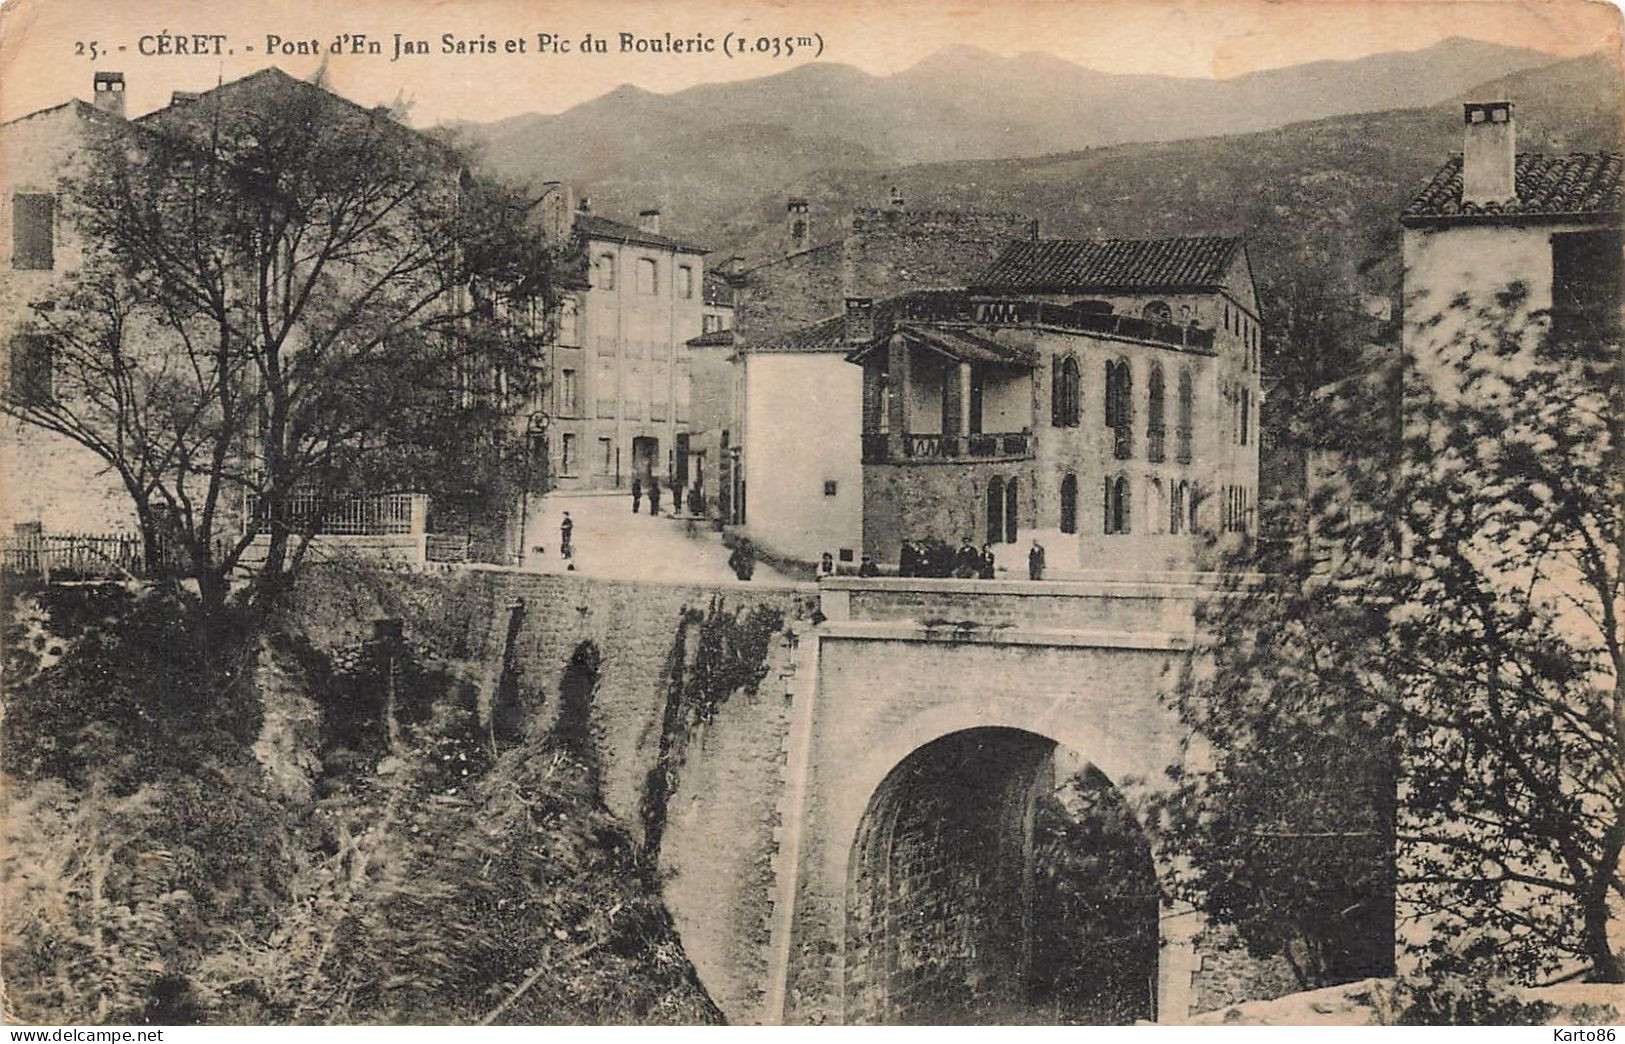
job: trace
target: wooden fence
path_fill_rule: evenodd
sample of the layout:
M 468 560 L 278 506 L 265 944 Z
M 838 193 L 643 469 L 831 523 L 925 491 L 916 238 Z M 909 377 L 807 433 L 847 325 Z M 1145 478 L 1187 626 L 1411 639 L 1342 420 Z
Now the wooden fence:
M 141 536 L 137 534 L 70 534 L 16 533 L 0 536 L 0 571 L 16 575 L 36 576 L 46 579 L 121 578 L 143 578 L 149 574 Z

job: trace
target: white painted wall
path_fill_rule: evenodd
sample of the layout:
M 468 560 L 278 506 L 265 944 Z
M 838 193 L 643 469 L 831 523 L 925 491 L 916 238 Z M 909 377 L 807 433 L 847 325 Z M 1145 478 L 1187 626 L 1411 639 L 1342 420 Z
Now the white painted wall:
M 837 354 L 746 354 L 745 358 L 743 455 L 747 495 L 747 516 L 743 531 L 750 539 L 774 555 L 816 562 L 821 552 L 850 548 L 858 556 L 862 537 L 862 483 L 861 456 L 862 370 Z M 835 496 L 825 496 L 825 482 L 836 482 Z

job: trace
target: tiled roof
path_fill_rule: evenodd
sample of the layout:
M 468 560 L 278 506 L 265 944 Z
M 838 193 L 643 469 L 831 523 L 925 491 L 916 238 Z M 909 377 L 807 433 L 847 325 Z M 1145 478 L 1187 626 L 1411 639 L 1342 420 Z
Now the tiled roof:
M 734 334 L 730 328 L 703 333 L 684 342 L 690 347 L 721 347 L 731 346 L 734 341 Z
M 576 232 L 586 238 L 638 245 L 689 253 L 702 254 L 707 252 L 706 248 L 654 233 L 645 232 L 634 226 L 591 214 L 578 213 L 574 219 L 574 228 Z
M 702 284 L 702 300 L 704 305 L 715 307 L 726 307 L 730 308 L 734 306 L 734 291 L 727 279 L 718 272 L 707 270 L 704 274 Z
M 1427 223 L 1439 219 L 1460 218 L 1539 217 L 1581 215 L 1620 215 L 1622 159 L 1619 153 L 1601 152 L 1551 156 L 1540 154 L 1520 154 L 1516 157 L 1515 176 L 1516 200 L 1503 204 L 1464 204 L 1462 200 L 1462 158 L 1456 155 L 1435 174 L 1423 190 L 1407 207 L 1402 218 L 1407 223 Z
M 1043 240 L 1014 242 L 971 286 L 978 291 L 1071 292 L 1206 290 L 1220 285 L 1242 241 L 1228 237 L 1177 237 L 1158 239 Z
M 750 343 L 745 348 L 752 353 L 845 353 L 854 347 L 846 338 L 846 316 L 842 313 Z M 873 306 L 873 328 L 877 338 L 885 336 L 895 329 L 905 303 L 922 301 L 930 298 L 963 295 L 963 290 L 931 290 L 911 292 L 875 302 Z

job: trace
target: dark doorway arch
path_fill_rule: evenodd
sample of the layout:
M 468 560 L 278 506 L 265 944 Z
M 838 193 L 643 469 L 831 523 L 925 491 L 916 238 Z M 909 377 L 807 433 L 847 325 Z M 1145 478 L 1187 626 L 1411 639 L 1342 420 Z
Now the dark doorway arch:
M 1077 532 L 1077 478 L 1075 474 L 1068 473 L 1062 480 L 1060 488 L 1060 518 L 1059 527 L 1063 533 L 1073 534 Z
M 1018 538 L 1018 483 L 1016 478 L 1012 478 L 1007 481 L 1005 488 L 1004 532 L 1005 542 L 1012 544 L 1016 543 Z
M 1160 898 L 1149 842 L 1122 796 L 1103 774 L 1047 737 L 1015 728 L 989 727 L 957 731 L 918 748 L 893 769 L 873 795 L 854 839 L 848 874 L 844 952 L 845 1018 L 848 1023 L 1129 1023 L 1154 1016 Z
M 991 543 L 1000 543 L 1003 539 L 1004 525 L 1005 491 L 1003 479 L 997 475 L 989 480 L 986 497 L 986 542 Z

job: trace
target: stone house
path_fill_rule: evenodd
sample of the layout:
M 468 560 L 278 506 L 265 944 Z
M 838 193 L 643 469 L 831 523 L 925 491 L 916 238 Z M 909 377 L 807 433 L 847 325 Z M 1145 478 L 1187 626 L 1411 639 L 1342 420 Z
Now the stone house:
M 0 339 L 5 345 L 5 376 L 9 394 L 17 398 L 54 397 L 52 344 L 31 324 L 30 304 L 47 296 L 57 281 L 70 276 L 80 263 L 81 250 L 73 223 L 64 217 L 57 187 L 74 172 L 89 143 L 123 126 L 124 79 L 120 73 L 95 73 L 95 105 L 75 100 L 0 124 L 0 242 Z M 136 516 L 119 478 L 99 458 L 77 443 L 5 415 L 0 417 L 0 528 L 39 524 L 46 532 L 96 532 L 134 531 Z
M 1246 247 L 1238 238 L 1191 237 L 1147 240 L 1045 240 L 1013 243 L 963 291 L 912 294 L 885 301 L 857 298 L 847 301 L 844 336 L 849 360 L 862 366 L 863 552 L 882 562 L 897 562 L 902 542 L 927 539 L 993 545 L 1001 569 L 1024 576 L 1029 540 L 1042 541 L 1051 573 L 1108 570 L 1193 570 L 1209 564 L 1209 537 L 1222 544 L 1256 531 L 1262 326 Z
M 1622 269 L 1622 171 L 1625 160 L 1617 151 L 1552 155 L 1517 152 L 1514 110 L 1509 101 L 1464 104 L 1463 153 L 1446 161 L 1402 214 L 1404 277 L 1403 345 L 1419 374 L 1436 381 L 1444 376 L 1432 362 L 1475 310 L 1503 308 L 1495 297 L 1517 283 L 1524 294 L 1505 317 L 1532 338 L 1554 326 L 1572 328 L 1618 322 Z
M 855 569 L 862 548 L 861 381 L 843 359 L 851 346 L 830 332 L 844 323 L 845 299 L 861 294 L 884 298 L 910 291 L 963 285 L 973 274 L 986 268 L 1011 241 L 1037 237 L 1036 222 L 1017 215 L 909 208 L 894 194 L 885 207 L 857 207 L 820 240 L 816 215 L 805 199 L 788 200 L 782 255 L 735 271 L 734 378 L 708 383 L 705 394 L 727 394 L 730 425 L 723 434 L 717 512 L 731 531 L 779 558 L 811 564 L 828 551 L 842 568 Z

